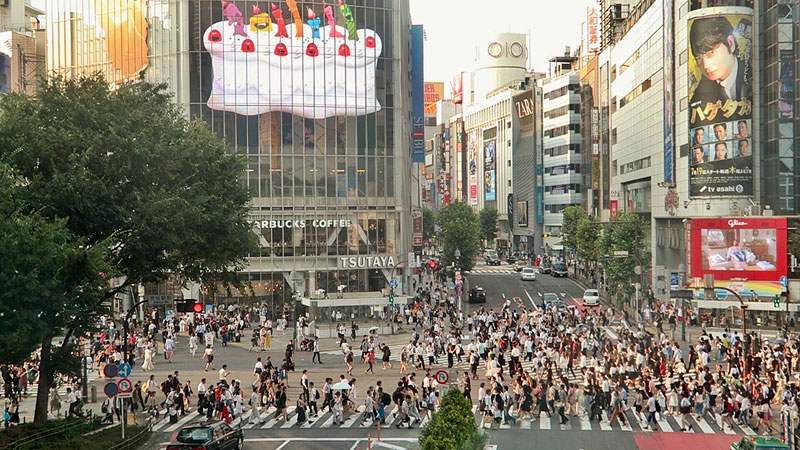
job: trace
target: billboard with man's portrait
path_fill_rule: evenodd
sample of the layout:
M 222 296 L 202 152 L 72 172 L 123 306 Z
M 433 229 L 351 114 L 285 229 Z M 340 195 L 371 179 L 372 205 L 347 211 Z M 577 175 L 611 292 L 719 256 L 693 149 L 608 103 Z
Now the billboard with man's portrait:
M 751 8 L 707 8 L 694 12 L 695 16 L 689 19 L 689 72 L 688 83 L 689 89 L 690 177 L 690 196 L 701 197 L 751 196 L 753 192 L 752 121 L 753 97 L 753 59 L 752 55 L 753 13 Z

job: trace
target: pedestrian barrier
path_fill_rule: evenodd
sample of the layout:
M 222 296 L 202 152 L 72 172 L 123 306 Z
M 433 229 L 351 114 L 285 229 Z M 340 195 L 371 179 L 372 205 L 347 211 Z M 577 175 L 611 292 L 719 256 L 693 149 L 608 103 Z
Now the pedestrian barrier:
M 3 449 L 14 450 L 21 449 L 31 445 L 43 439 L 70 431 L 85 428 L 93 428 L 100 424 L 100 418 L 92 414 L 90 410 L 85 410 L 90 412 L 83 417 L 78 418 L 74 421 L 65 421 L 58 425 L 43 431 L 26 436 L 13 442 Z

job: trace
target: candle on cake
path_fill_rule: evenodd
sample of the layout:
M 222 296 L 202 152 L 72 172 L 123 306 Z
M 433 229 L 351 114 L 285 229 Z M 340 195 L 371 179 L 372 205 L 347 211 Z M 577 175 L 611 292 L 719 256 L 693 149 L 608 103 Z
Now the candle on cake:
M 271 4 L 272 12 L 272 16 L 273 16 L 278 27 L 278 30 L 276 34 L 277 37 L 289 37 L 286 29 L 285 22 L 282 15 L 282 10 L 276 7 L 275 4 Z
M 345 19 L 346 26 L 350 40 L 358 40 L 358 36 L 356 32 L 356 26 L 354 21 L 354 17 L 348 5 L 343 0 L 339 0 L 340 10 L 342 15 Z
M 301 38 L 305 36 L 303 36 L 303 24 L 302 20 L 296 0 L 286 0 L 288 6 L 292 15 L 295 26 L 295 37 Z
M 333 13 L 333 8 L 329 5 L 324 6 L 324 13 L 326 17 L 327 24 L 330 28 L 330 32 L 329 37 L 332 38 L 344 38 L 344 35 L 339 32 L 336 27 L 336 22 Z
M 316 39 L 320 39 L 320 33 L 319 31 L 321 23 L 321 18 L 317 17 L 313 10 L 310 7 L 307 9 L 308 13 L 308 24 L 312 31 L 312 38 Z
M 256 32 L 268 32 L 272 31 L 272 23 L 271 19 L 267 13 L 262 13 L 261 8 L 255 5 L 252 7 L 253 15 L 249 20 L 250 26 L 251 31 Z

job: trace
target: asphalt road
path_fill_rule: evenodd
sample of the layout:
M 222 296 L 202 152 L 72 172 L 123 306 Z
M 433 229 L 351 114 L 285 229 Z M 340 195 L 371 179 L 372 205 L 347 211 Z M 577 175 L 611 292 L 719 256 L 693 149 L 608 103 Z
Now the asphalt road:
M 564 300 L 566 304 L 578 304 L 583 294 L 584 289 L 574 281 L 568 278 L 557 278 L 550 275 L 538 273 L 535 281 L 521 281 L 520 274 L 516 272 L 506 273 L 499 272 L 495 273 L 486 273 L 482 271 L 490 269 L 480 265 L 477 270 L 467 276 L 471 287 L 482 286 L 487 293 L 486 308 L 501 309 L 503 302 L 503 294 L 507 299 L 517 297 L 522 299 L 525 307 L 530 308 L 533 301 L 540 308 L 542 304 L 542 295 L 546 293 L 554 293 Z M 481 306 L 481 304 L 470 304 L 470 310 Z M 498 266 L 504 268 L 511 270 L 510 266 Z

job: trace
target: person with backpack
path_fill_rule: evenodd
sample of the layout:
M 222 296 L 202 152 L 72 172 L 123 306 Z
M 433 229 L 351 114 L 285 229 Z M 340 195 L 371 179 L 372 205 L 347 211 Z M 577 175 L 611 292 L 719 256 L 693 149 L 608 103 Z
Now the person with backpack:
M 315 388 L 313 382 L 309 382 L 308 405 L 309 412 L 309 416 L 313 418 L 318 416 L 317 402 L 320 398 L 319 390 Z
M 379 400 L 378 405 L 378 411 L 379 419 L 381 424 L 386 424 L 386 413 L 385 408 L 392 404 L 392 399 L 389 394 L 384 392 L 382 387 L 378 387 L 377 392 L 378 390 L 377 396 Z
M 383 342 L 380 346 L 380 347 L 382 351 L 382 366 L 383 370 L 385 370 L 388 363 L 389 369 L 393 369 L 393 365 L 390 361 L 391 351 L 389 347 L 389 346 L 384 343 Z

